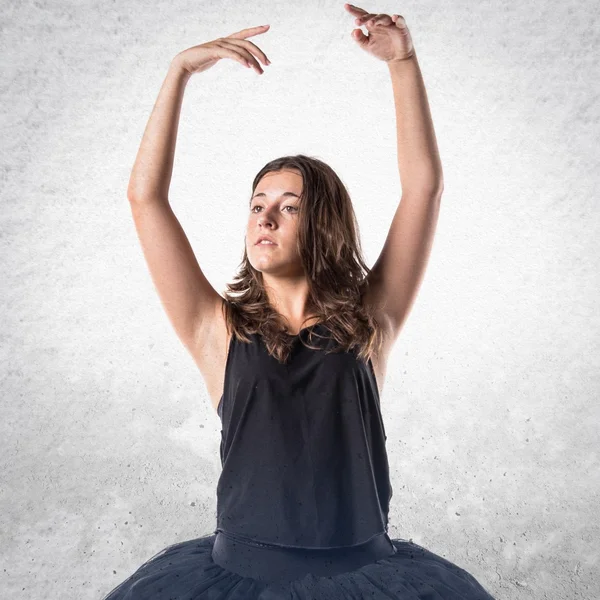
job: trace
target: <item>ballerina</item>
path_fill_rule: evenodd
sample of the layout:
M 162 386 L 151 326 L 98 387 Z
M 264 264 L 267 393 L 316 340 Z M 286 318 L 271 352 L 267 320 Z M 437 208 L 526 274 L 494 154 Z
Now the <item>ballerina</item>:
M 255 177 L 250 198 L 242 268 L 223 299 L 207 281 L 169 204 L 168 195 L 179 114 L 186 83 L 193 74 L 204 72 L 223 59 L 232 59 L 262 75 L 271 60 L 249 38 L 266 33 L 269 26 L 254 27 L 184 50 L 174 58 L 146 128 L 127 193 L 135 224 L 150 272 L 170 321 L 204 377 L 213 406 L 222 422 L 220 453 L 223 468 L 217 487 L 217 526 L 214 533 L 168 546 L 152 557 L 104 598 L 108 600 L 177 599 L 406 599 L 488 600 L 492 597 L 473 576 L 460 567 L 412 541 L 388 536 L 388 511 L 392 492 L 380 400 L 388 356 L 414 301 L 429 258 L 443 190 L 442 170 L 425 90 L 410 33 L 402 15 L 373 14 L 346 3 L 345 8 L 369 33 L 354 28 L 351 35 L 358 45 L 389 68 L 395 101 L 402 196 L 383 249 L 371 270 L 362 259 L 351 199 L 338 175 L 320 159 L 299 154 L 272 159 Z

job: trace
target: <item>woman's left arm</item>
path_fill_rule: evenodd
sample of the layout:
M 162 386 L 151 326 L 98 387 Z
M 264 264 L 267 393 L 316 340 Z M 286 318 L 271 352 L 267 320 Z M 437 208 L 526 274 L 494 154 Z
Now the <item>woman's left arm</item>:
M 396 118 L 398 164 L 403 195 L 427 192 L 431 195 L 437 195 L 443 191 L 443 173 L 433 124 L 426 91 L 415 51 L 408 59 L 387 61 L 392 84 Z
M 363 49 L 386 63 L 390 72 L 395 105 L 398 158 L 402 195 L 381 253 L 368 275 L 369 287 L 364 301 L 375 307 L 378 314 L 386 319 L 394 340 L 397 337 L 411 309 L 421 284 L 432 247 L 443 190 L 443 173 L 425 87 L 410 34 L 401 15 L 373 14 L 347 3 L 346 9 L 355 16 L 355 24 L 366 26 L 369 35 L 365 36 L 360 29 L 353 30 L 352 36 Z
M 402 191 L 401 198 L 381 253 L 369 274 L 369 288 L 366 301 L 380 307 L 379 312 L 385 316 L 391 331 L 392 340 L 397 338 L 413 305 L 422 282 L 431 251 L 438 218 L 443 187 L 443 174 L 425 89 L 416 56 L 409 59 L 388 64 L 394 92 L 396 115 L 398 159 Z

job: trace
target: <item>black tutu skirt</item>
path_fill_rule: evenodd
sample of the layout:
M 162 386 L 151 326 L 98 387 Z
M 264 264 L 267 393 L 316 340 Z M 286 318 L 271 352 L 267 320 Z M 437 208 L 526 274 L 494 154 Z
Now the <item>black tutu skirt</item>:
M 409 540 L 385 537 L 392 553 L 384 557 L 354 569 L 327 575 L 310 572 L 290 580 L 280 579 L 270 581 L 250 576 L 241 569 L 231 570 L 216 562 L 215 542 L 224 539 L 220 532 L 170 545 L 141 565 L 134 573 L 105 596 L 103 600 L 361 600 L 495 600 L 476 579 L 462 568 Z

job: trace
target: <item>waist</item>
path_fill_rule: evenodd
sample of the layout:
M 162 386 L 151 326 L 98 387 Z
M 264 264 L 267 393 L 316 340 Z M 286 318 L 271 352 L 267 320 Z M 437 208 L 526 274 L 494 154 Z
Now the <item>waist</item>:
M 358 569 L 363 566 L 394 554 L 395 549 L 386 532 L 376 535 L 365 543 L 347 547 L 329 548 L 300 548 L 286 547 L 243 540 L 233 534 L 217 531 L 211 556 L 218 565 L 242 576 L 268 582 L 289 582 L 310 573 L 316 576 L 330 576 Z

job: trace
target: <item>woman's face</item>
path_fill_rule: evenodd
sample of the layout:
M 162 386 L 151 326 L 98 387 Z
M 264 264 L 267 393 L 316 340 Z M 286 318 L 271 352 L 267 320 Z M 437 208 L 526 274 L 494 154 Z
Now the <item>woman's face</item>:
M 275 276 L 297 276 L 303 273 L 300 257 L 297 251 L 297 239 L 299 200 L 303 190 L 303 179 L 299 172 L 292 170 L 283 170 L 275 172 L 270 172 L 263 176 L 255 190 L 250 203 L 246 235 L 246 249 L 250 263 L 256 270 Z M 274 245 L 266 244 L 255 244 L 262 235 L 268 236 L 274 241 Z

